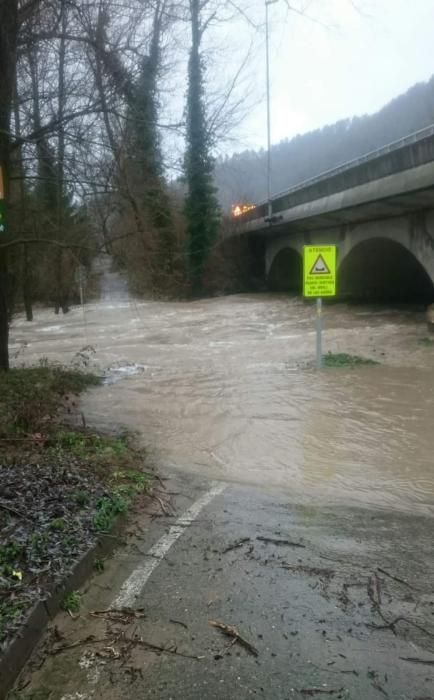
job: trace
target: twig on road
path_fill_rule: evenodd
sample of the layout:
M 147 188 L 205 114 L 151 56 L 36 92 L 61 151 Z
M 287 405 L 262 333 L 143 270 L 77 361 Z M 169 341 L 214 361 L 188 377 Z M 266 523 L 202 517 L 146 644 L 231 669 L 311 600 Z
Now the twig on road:
M 410 588 L 414 588 L 412 585 L 405 580 L 388 572 L 382 568 L 381 567 L 377 567 L 378 572 L 379 572 L 393 580 L 406 586 Z
M 250 542 L 250 537 L 245 537 L 236 541 L 232 544 L 227 547 L 223 550 L 222 549 L 222 554 L 225 554 L 231 551 L 240 547 L 244 544 L 248 542 Z
M 285 562 L 281 563 L 281 568 L 290 571 L 308 574 L 321 577 L 322 576 L 329 578 L 335 576 L 335 571 L 331 569 L 310 566 L 299 564 L 301 565 L 292 565 Z
M 418 657 L 399 657 L 401 661 L 402 660 L 413 663 L 419 664 L 430 665 L 434 665 L 434 659 L 425 659 Z
M 279 539 L 261 536 L 256 537 L 256 539 L 261 542 L 273 544 L 278 546 L 283 545 L 302 548 L 306 548 L 306 545 L 286 539 Z
M 157 653 L 165 653 L 195 660 L 200 660 L 204 658 L 204 656 L 193 655 L 180 652 L 175 648 L 169 648 L 144 640 L 140 637 L 131 637 L 122 635 L 121 640 L 122 643 L 127 643 L 131 646 L 136 645 Z M 71 643 L 61 645 L 50 650 L 50 655 L 56 655 L 65 651 L 73 649 L 79 646 L 91 644 L 99 644 L 103 643 L 107 645 L 108 641 L 113 649 L 114 647 L 115 640 L 113 640 L 113 635 L 97 638 L 92 635 L 89 636 Z
M 126 607 L 121 608 L 114 608 L 102 610 L 89 611 L 89 615 L 93 617 L 102 617 L 114 622 L 128 623 L 131 622 L 131 618 L 136 619 L 141 619 L 145 618 L 144 608 L 133 609 Z
M 252 644 L 242 637 L 238 630 L 235 626 L 229 625 L 217 620 L 209 620 L 209 624 L 214 627 L 221 630 L 225 635 L 230 637 L 237 641 L 241 645 L 254 656 L 257 657 L 258 655 L 258 651 Z
M 174 619 L 169 619 L 169 622 L 173 624 L 179 625 L 188 630 L 188 628 L 187 624 L 181 621 Z
M 385 625 L 376 625 L 371 623 L 367 623 L 367 626 L 373 629 L 378 630 L 391 629 L 394 634 L 396 634 L 395 627 L 398 622 L 403 622 L 414 627 L 418 629 L 429 637 L 434 638 L 434 634 L 419 624 L 414 622 L 403 616 L 399 616 L 393 620 L 388 622 L 381 613 L 381 617 L 385 620 Z
M 306 696 L 312 696 L 316 694 L 323 694 L 330 695 L 340 693 L 346 689 L 343 687 L 336 689 L 330 689 L 318 687 L 313 687 L 311 688 L 304 688 L 298 689 L 299 693 Z

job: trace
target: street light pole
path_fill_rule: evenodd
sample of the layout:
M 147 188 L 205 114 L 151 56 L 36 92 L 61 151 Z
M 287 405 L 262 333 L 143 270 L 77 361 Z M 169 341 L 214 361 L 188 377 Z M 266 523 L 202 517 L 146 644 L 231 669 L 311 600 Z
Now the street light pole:
M 271 125 L 270 102 L 270 67 L 269 44 L 269 24 L 268 9 L 270 4 L 274 4 L 279 0 L 265 0 L 265 19 L 266 41 L 266 90 L 267 112 L 267 218 L 270 220 L 272 216 L 271 185 Z

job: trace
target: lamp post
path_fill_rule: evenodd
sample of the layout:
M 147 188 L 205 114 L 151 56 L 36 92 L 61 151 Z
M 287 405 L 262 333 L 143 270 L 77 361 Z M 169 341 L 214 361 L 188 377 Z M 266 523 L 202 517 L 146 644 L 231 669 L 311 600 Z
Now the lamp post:
M 267 219 L 271 221 L 272 213 L 271 188 L 271 126 L 270 103 L 270 68 L 269 45 L 269 24 L 268 19 L 269 11 L 268 9 L 270 5 L 275 4 L 279 0 L 265 0 L 265 18 L 266 40 L 266 90 L 267 112 Z

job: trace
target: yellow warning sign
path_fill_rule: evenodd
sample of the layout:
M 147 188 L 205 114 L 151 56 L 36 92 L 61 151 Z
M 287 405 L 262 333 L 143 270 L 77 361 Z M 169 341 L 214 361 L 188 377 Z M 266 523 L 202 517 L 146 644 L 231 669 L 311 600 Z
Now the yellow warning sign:
M 336 296 L 336 246 L 331 245 L 329 246 L 304 246 L 303 263 L 303 293 L 305 297 L 314 297 L 318 298 Z

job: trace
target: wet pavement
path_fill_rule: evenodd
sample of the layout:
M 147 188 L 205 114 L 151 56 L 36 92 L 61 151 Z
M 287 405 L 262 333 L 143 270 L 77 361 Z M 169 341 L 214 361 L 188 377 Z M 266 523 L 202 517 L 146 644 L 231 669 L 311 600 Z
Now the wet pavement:
M 125 613 L 109 615 L 129 575 L 155 555 L 155 547 L 178 516 L 210 487 L 194 478 L 173 478 L 166 482 L 177 515 L 149 518 L 137 513 L 132 535 L 87 589 L 78 619 L 59 614 L 39 651 L 22 677 L 17 697 L 27 700 L 132 700 L 136 698 L 214 699 L 262 697 L 271 700 L 329 696 L 333 698 L 410 700 L 434 698 L 434 563 L 432 534 L 427 518 L 351 509 L 325 510 L 292 506 L 285 497 L 276 498 L 251 489 L 228 485 L 187 527 L 134 597 L 135 617 Z M 257 650 L 257 656 L 220 632 L 209 621 L 235 626 L 243 638 Z

